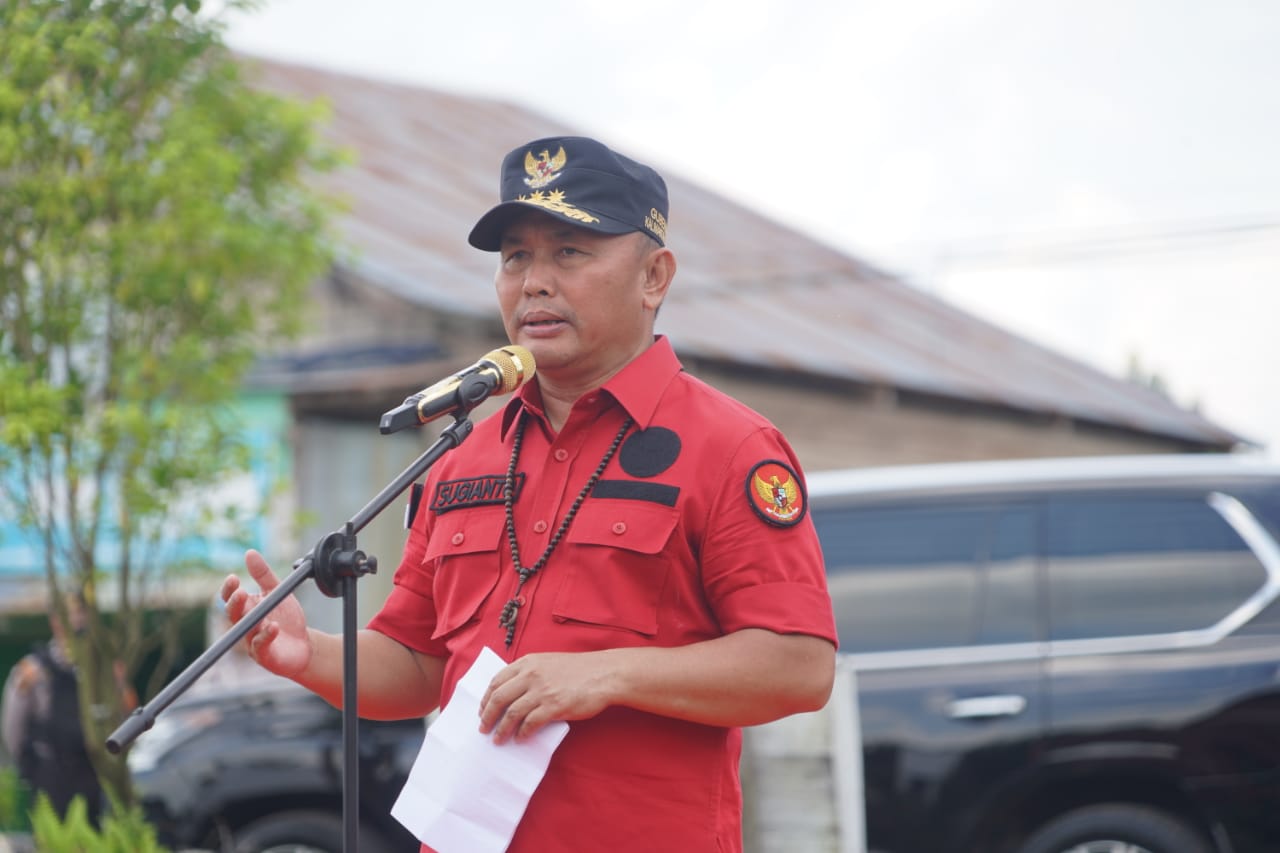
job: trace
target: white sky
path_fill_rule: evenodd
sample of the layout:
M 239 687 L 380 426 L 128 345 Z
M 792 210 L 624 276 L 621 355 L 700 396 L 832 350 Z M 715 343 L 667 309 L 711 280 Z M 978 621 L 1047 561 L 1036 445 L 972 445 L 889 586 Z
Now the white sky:
M 511 101 L 559 120 L 891 270 L 944 299 L 1118 376 L 1133 358 L 1165 380 L 1178 403 L 1194 404 L 1222 425 L 1269 445 L 1268 456 L 1280 459 L 1280 398 L 1271 374 L 1280 357 L 1280 137 L 1280 3 L 1264 0 L 656 0 L 641 4 L 569 0 L 451 3 L 411 0 L 278 0 L 229 18 L 228 42 L 254 53 Z

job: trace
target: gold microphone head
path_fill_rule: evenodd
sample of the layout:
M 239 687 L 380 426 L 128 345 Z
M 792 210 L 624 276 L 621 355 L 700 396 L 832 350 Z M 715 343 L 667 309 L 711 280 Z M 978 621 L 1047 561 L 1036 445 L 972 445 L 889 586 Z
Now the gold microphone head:
M 502 394 L 510 393 L 533 377 L 536 371 L 536 367 L 532 354 L 524 347 L 517 345 L 508 345 L 490 352 L 482 359 L 498 371 L 501 377 L 501 386 L 493 393 Z

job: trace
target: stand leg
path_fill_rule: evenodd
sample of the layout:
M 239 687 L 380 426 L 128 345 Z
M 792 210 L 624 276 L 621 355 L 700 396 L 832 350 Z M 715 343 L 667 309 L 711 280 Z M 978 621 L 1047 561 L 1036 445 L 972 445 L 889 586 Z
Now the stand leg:
M 344 792 L 343 801 L 344 853 L 357 853 L 359 828 L 359 738 L 357 696 L 357 578 L 352 575 L 342 578 L 343 600 L 343 741 L 344 748 L 343 769 Z

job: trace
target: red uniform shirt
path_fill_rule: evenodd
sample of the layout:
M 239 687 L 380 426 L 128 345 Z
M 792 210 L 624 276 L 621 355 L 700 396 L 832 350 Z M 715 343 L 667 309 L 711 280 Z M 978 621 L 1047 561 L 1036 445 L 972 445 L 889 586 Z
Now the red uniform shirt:
M 510 661 L 526 653 L 690 644 L 751 627 L 836 639 L 819 544 L 810 520 L 794 454 L 782 435 L 761 416 L 683 372 L 668 342 L 662 338 L 600 389 L 578 400 L 561 432 L 554 434 L 544 420 L 537 386 L 530 384 L 502 411 L 480 422 L 466 442 L 440 460 L 430 473 L 390 598 L 369 626 L 415 650 L 446 659 L 442 705 L 485 645 Z M 613 707 L 591 719 L 573 722 L 514 834 L 509 851 L 741 851 L 740 731 Z M 517 470 L 514 520 L 521 563 L 536 564 L 628 417 L 634 423 L 542 569 L 527 580 L 511 646 L 499 618 L 519 583 L 504 525 L 503 485 L 520 416 L 526 420 Z

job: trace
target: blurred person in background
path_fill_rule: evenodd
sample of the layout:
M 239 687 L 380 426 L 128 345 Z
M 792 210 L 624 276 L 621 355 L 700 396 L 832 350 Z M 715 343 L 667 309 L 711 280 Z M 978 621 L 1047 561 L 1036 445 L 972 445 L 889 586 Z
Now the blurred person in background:
M 48 614 L 52 637 L 20 660 L 10 672 L 4 686 L 0 725 L 5 747 L 16 760 L 19 776 L 33 794 L 44 793 L 60 815 L 65 815 L 69 804 L 76 795 L 84 796 L 89 816 L 95 820 L 102 814 L 103 792 L 86 749 L 80 711 L 78 674 L 70 653 L 68 639 L 71 634 L 82 634 L 86 626 L 86 605 L 79 596 L 71 595 L 65 599 L 66 626 L 55 608 Z M 136 697 L 126 704 L 136 705 Z

